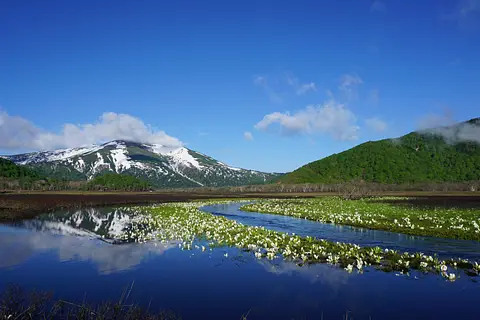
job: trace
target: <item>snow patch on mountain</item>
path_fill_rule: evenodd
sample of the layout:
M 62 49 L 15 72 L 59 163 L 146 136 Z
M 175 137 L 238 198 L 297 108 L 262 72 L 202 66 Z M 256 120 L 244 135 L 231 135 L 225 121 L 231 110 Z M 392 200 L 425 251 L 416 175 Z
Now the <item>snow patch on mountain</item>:
M 99 172 L 106 168 L 111 171 L 112 171 L 110 164 L 105 162 L 103 156 L 98 152 L 96 153 L 97 157 L 97 161 L 94 164 L 92 170 L 92 172 L 89 178 L 94 177 L 92 176 Z
M 124 145 L 120 145 L 115 149 L 111 150 L 110 153 L 113 163 L 115 167 L 115 171 L 116 173 L 120 173 L 121 171 L 126 170 L 131 168 L 131 164 L 128 157 L 127 156 L 127 151 L 125 146 Z
M 85 170 L 85 162 L 82 158 L 78 158 L 76 164 L 75 162 L 74 167 L 77 171 L 82 172 Z
M 188 167 L 194 167 L 198 169 L 202 169 L 202 167 L 198 161 L 192 156 L 190 154 L 187 148 L 180 148 L 172 151 L 167 154 L 167 155 L 171 157 L 174 163 Z

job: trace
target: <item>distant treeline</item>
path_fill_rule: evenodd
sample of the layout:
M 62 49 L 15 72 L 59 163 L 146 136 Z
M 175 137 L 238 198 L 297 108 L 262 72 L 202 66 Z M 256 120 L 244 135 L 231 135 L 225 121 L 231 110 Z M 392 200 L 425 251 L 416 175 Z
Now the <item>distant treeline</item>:
M 206 188 L 165 189 L 165 191 L 178 191 L 206 193 L 298 193 L 337 193 L 341 194 L 351 192 L 362 192 L 371 193 L 411 191 L 440 192 L 451 192 L 455 191 L 464 192 L 473 192 L 480 191 L 480 180 L 461 182 L 421 183 L 387 184 L 358 181 L 354 181 L 334 184 L 316 184 L 312 183 L 298 184 L 278 184 L 257 185 L 234 187 Z
M 26 190 L 50 190 L 52 191 L 74 189 L 81 187 L 79 183 L 56 179 L 45 176 L 36 171 L 24 166 L 15 165 L 12 161 L 0 158 L 0 189 L 19 190 L 17 189 Z
M 452 191 L 471 192 L 480 191 L 480 180 L 457 182 L 431 182 L 390 184 L 384 183 L 366 182 L 362 180 L 352 180 L 348 182 L 330 184 L 324 183 L 285 184 L 281 183 L 230 187 L 177 188 L 173 189 L 157 189 L 161 191 L 188 192 L 224 194 L 247 193 L 317 193 L 325 192 L 343 194 L 348 196 L 365 195 L 384 192 L 405 191 L 448 192 Z M 26 167 L 19 166 L 8 160 L 0 158 L 0 190 L 31 190 L 54 191 L 72 190 L 95 191 L 148 191 L 154 188 L 146 181 L 129 175 L 110 173 L 98 176 L 88 181 L 71 181 L 46 177 L 41 174 Z
M 132 176 L 109 173 L 96 177 L 89 181 L 71 181 L 62 179 L 54 178 L 42 174 L 27 167 L 17 165 L 11 161 L 0 158 L 0 190 L 30 190 L 53 191 L 75 190 L 94 191 L 144 191 L 151 190 L 151 185 L 147 182 Z
M 37 180 L 43 177 L 39 173 L 24 166 L 17 165 L 11 161 L 6 159 L 0 158 L 0 177 L 12 179 L 28 179 Z
M 152 189 L 152 186 L 148 182 L 135 177 L 134 176 L 117 174 L 112 173 L 108 173 L 103 175 L 95 177 L 87 183 L 83 189 L 96 191 L 100 190 L 109 191 L 111 190 L 116 191 L 147 191 Z

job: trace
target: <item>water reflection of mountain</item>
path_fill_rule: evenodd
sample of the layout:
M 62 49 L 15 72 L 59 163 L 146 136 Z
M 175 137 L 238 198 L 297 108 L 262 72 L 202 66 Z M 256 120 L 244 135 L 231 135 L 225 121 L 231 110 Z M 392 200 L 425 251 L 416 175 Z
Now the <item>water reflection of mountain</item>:
M 111 208 L 88 208 L 80 210 L 51 213 L 42 215 L 32 220 L 28 220 L 15 223 L 16 226 L 33 230 L 65 235 L 97 237 L 111 239 L 115 239 L 121 234 L 122 230 L 138 216 L 131 212 L 127 212 L 119 209 Z
M 46 233 L 28 232 L 0 232 L 0 258 L 0 268 L 6 268 L 20 265 L 39 254 L 50 252 L 54 252 L 60 261 L 84 261 L 91 262 L 96 266 L 97 270 L 100 274 L 107 274 L 130 269 L 135 267 L 140 264 L 143 260 L 152 255 L 160 255 L 170 248 L 176 247 L 176 243 L 165 244 L 154 242 L 139 244 L 132 243 L 119 245 L 113 245 L 97 240 L 87 240 L 83 237 L 70 236 L 66 237 Z

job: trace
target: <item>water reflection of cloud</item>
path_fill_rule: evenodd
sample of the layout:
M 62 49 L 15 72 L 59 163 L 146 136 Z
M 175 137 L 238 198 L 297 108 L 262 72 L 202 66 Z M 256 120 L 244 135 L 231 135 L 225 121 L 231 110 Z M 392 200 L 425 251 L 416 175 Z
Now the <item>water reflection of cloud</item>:
M 273 260 L 257 259 L 257 261 L 266 271 L 276 275 L 281 278 L 275 281 L 266 300 L 273 304 L 280 299 L 291 301 L 295 305 L 303 312 L 306 310 L 323 310 L 328 303 L 333 303 L 339 299 L 343 299 L 343 294 L 351 285 L 350 278 L 356 275 L 347 273 L 345 270 L 328 265 L 322 264 L 299 266 L 291 262 L 279 260 Z M 291 281 L 284 279 L 286 277 L 291 278 Z M 292 293 L 292 287 L 296 288 Z M 292 281 L 296 284 L 292 286 Z
M 154 242 L 140 244 L 130 243 L 132 244 L 112 245 L 101 241 L 83 237 L 67 236 L 57 236 L 49 234 L 33 232 L 11 233 L 6 233 L 0 232 L 0 268 L 14 267 L 23 263 L 38 254 L 50 251 L 56 252 L 58 257 L 59 261 L 84 261 L 91 262 L 96 265 L 97 271 L 101 274 L 107 274 L 130 269 L 138 265 L 151 254 L 160 255 L 169 249 L 176 246 L 176 243 L 165 244 Z
M 300 266 L 292 262 L 277 260 L 272 261 L 263 259 L 258 259 L 257 262 L 264 267 L 266 271 L 279 275 L 292 275 L 299 276 L 307 280 L 312 284 L 318 282 L 327 285 L 333 289 L 337 290 L 348 283 L 349 278 L 356 275 L 348 273 L 343 269 L 323 264 L 319 264 Z

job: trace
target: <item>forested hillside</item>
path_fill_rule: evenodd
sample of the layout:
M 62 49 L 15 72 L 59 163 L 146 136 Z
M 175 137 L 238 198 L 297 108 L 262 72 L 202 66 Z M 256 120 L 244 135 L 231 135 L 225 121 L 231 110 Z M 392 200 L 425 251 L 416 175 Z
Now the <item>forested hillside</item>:
M 6 159 L 0 158 L 0 177 L 15 179 L 26 178 L 36 179 L 40 179 L 41 177 L 39 173 L 27 167 L 17 165 L 11 161 Z
M 459 140 L 461 134 L 462 126 L 468 125 L 469 131 L 465 133 L 473 134 L 477 132 L 473 126 L 480 126 L 480 119 L 477 118 L 456 126 L 428 132 L 414 132 L 397 139 L 389 139 L 365 143 L 348 150 L 308 164 L 278 179 L 282 183 L 335 183 L 356 180 L 361 180 L 369 182 L 388 183 L 433 182 L 480 180 L 480 144 L 474 141 L 475 136 L 470 136 L 471 140 L 465 139 Z M 448 140 L 445 133 L 448 133 Z

